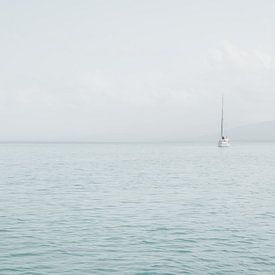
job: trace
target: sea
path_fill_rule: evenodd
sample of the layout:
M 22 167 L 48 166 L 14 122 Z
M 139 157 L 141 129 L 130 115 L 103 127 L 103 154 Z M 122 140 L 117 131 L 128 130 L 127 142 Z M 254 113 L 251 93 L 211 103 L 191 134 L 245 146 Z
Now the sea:
M 77 274 L 211 274 L 275 274 L 275 143 L 232 143 L 231 148 L 218 148 L 216 143 L 74 143 L 8 144 L 2 143 L 0 147 L 0 274 Z

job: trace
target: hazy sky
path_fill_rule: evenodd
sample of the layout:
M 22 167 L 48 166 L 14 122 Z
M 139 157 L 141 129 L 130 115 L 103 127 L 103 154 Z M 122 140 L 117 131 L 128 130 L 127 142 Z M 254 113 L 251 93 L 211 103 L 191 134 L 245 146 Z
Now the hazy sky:
M 0 140 L 146 140 L 183 139 L 205 134 L 218 132 L 221 94 L 225 93 L 226 107 L 226 127 L 233 127 L 243 124 L 275 119 L 275 1 L 231 0 L 196 0 L 135 0 L 86 0 L 71 1 L 67 0 L 28 1 L 0 0 Z

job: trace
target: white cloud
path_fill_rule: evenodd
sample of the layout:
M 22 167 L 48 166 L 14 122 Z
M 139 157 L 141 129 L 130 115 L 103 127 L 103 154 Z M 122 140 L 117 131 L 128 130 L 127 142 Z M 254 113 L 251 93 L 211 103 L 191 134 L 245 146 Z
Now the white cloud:
M 267 69 L 271 69 L 274 61 L 274 57 L 267 53 L 260 50 L 256 48 L 241 48 L 230 42 L 226 41 L 221 48 L 216 49 L 212 51 L 211 56 L 213 60 L 213 64 L 216 64 L 218 66 L 232 67 L 236 69 L 236 68 L 244 70 Z

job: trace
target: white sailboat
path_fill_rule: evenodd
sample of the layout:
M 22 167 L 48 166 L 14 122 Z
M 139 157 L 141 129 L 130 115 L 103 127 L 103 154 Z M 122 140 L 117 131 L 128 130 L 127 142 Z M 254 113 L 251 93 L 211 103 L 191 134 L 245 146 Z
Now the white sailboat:
M 224 135 L 224 98 L 222 95 L 222 108 L 221 125 L 221 136 L 219 141 L 218 144 L 219 147 L 229 147 L 230 145 L 228 137 Z

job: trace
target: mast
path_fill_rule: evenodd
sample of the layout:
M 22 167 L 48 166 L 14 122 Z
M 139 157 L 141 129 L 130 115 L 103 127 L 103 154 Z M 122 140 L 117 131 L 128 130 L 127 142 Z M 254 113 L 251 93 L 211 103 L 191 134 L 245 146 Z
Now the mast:
M 224 128 L 223 130 L 224 126 L 224 97 L 222 94 L 222 107 L 221 122 L 221 139 L 224 135 Z

